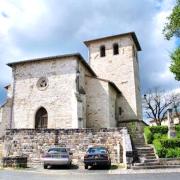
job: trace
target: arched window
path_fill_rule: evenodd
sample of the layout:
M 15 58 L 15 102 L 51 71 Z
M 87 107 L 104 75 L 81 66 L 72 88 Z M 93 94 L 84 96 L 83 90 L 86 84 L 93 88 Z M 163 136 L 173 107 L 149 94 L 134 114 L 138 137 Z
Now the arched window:
M 48 114 L 45 108 L 41 107 L 36 113 L 35 120 L 35 129 L 47 128 L 48 116 Z
M 105 46 L 104 45 L 100 47 L 100 57 L 105 57 Z
M 114 45 L 113 43 L 113 54 L 115 55 L 119 54 L 119 46 L 116 42 Z

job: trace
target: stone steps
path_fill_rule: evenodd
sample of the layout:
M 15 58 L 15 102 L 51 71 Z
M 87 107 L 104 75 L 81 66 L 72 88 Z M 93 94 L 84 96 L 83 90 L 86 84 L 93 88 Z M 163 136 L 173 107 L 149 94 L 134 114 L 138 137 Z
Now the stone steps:
M 156 165 L 156 161 L 158 163 L 160 162 L 155 158 L 151 159 L 145 159 L 144 162 L 145 164 L 150 163 L 155 163 Z
M 158 160 L 154 151 L 154 149 L 152 146 L 148 145 L 145 144 L 145 140 L 144 137 L 143 132 L 138 132 L 138 131 L 136 132 L 131 134 L 131 139 L 133 144 L 135 157 L 136 161 L 131 167 L 131 168 L 135 170 L 142 169 L 148 169 L 173 168 L 180 168 L 180 165 L 178 164 L 173 164 L 171 165 L 167 164 L 163 164 Z
M 140 147 L 136 147 L 136 152 L 137 150 L 138 154 L 150 154 L 154 153 L 154 149 L 137 149 Z
M 155 154 L 154 156 L 145 156 L 145 160 L 146 159 L 149 160 L 153 159 L 157 159 L 156 158 Z M 144 156 L 140 156 L 140 157 L 144 157 Z
M 160 165 L 159 161 L 157 160 L 152 159 L 154 160 L 150 161 L 150 162 L 145 160 L 144 162 L 136 163 L 134 163 L 134 166 L 143 166 L 156 165 Z
M 138 161 L 133 164 L 132 169 L 153 169 L 153 167 L 160 168 L 161 166 L 161 165 L 156 157 L 154 150 L 154 148 L 149 145 L 146 145 L 145 143 L 144 136 L 142 132 L 137 132 L 133 134 L 132 140 L 134 147 L 134 151 L 136 152 L 137 158 Z

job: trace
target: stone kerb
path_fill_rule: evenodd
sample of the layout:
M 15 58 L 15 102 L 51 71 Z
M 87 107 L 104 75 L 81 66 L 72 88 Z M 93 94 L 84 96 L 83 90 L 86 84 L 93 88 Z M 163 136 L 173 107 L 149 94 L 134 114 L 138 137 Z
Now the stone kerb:
M 125 151 L 130 151 L 126 144 L 127 142 L 130 143 L 128 140 L 127 129 L 125 132 L 125 128 L 116 128 L 108 129 L 105 128 L 101 129 L 41 129 L 35 130 L 37 129 L 11 129 L 7 130 L 4 143 L 3 154 L 4 157 L 17 156 L 27 156 L 29 162 L 33 163 L 34 162 L 40 162 L 41 157 L 50 147 L 59 146 L 65 146 L 71 149 L 73 153 L 73 159 L 74 163 L 82 163 L 84 155 L 88 147 L 94 145 L 103 145 L 107 146 L 111 153 L 112 163 L 122 163 L 124 159 L 122 154 L 124 153 L 123 149 L 125 148 Z

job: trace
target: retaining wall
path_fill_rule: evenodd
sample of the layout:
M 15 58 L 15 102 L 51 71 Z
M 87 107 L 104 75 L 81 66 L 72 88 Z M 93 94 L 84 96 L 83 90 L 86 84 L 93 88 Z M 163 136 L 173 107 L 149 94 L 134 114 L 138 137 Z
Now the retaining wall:
M 6 135 L 4 140 L 3 151 L 3 157 L 18 156 L 27 156 L 29 162 L 35 162 L 40 160 L 42 156 L 50 147 L 59 146 L 65 146 L 70 148 L 73 153 L 73 161 L 75 162 L 82 163 L 84 155 L 88 147 L 92 145 L 103 145 L 107 146 L 111 153 L 111 158 L 113 163 L 118 163 L 122 162 L 126 163 L 126 159 L 125 155 L 128 150 L 127 147 L 131 147 L 131 143 L 130 141 L 129 135 L 126 128 L 115 128 L 111 129 L 69 129 L 44 129 L 40 130 L 30 129 L 12 129 L 6 131 Z

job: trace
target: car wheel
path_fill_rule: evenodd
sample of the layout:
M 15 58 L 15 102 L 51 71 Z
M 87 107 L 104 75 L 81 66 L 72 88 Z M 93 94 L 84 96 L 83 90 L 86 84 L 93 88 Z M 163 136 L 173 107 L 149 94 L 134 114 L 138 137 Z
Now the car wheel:
M 69 164 L 68 166 L 67 164 L 67 169 L 71 169 L 71 164 Z
M 87 169 L 88 169 L 88 165 L 85 165 L 84 168 Z
M 111 164 L 110 162 L 107 166 L 107 169 L 111 169 Z
M 47 169 L 48 165 L 44 164 L 44 169 Z

